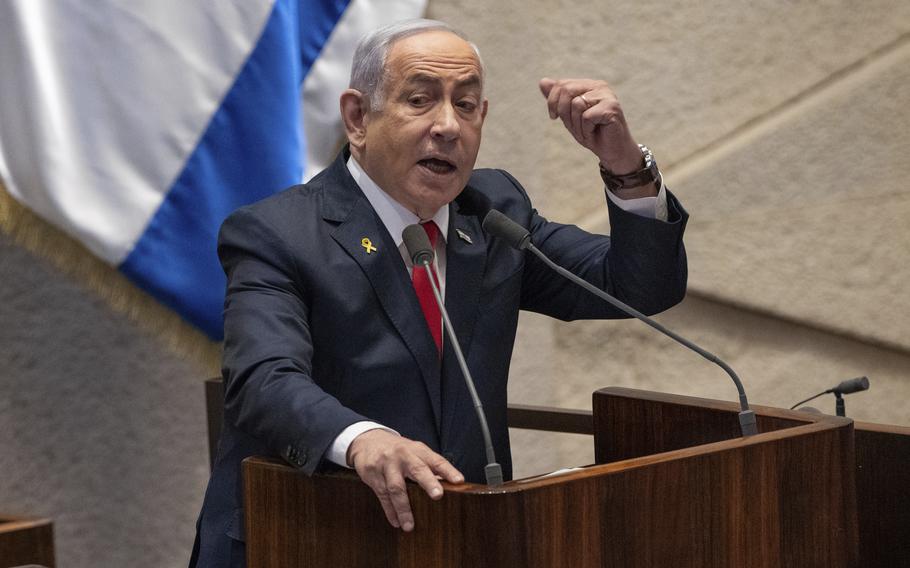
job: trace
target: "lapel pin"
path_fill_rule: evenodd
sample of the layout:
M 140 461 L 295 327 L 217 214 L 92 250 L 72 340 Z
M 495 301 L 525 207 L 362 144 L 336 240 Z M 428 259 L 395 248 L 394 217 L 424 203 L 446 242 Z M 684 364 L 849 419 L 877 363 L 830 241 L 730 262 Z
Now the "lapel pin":
M 365 249 L 367 254 L 378 251 L 378 249 L 372 244 L 370 238 L 364 237 L 361 241 L 361 246 Z
M 456 228 L 456 232 L 458 236 L 469 244 L 473 244 L 473 242 L 470 236 L 466 233 L 460 229 Z

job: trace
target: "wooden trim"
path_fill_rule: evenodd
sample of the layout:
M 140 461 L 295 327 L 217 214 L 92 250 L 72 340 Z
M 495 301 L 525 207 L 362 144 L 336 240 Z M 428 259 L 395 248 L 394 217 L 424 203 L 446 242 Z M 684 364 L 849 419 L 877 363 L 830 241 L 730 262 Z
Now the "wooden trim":
M 594 434 L 593 416 L 592 411 L 527 405 L 511 404 L 508 408 L 508 427 L 513 428 L 590 435 Z
M 889 424 L 858 421 L 854 421 L 856 431 L 876 432 L 881 433 L 892 434 L 900 436 L 906 436 L 910 437 L 910 427 Z
M 37 565 L 51 568 L 55 567 L 53 535 L 53 524 L 50 519 L 42 518 L 28 518 L 0 515 L 0 566 L 10 566 Z

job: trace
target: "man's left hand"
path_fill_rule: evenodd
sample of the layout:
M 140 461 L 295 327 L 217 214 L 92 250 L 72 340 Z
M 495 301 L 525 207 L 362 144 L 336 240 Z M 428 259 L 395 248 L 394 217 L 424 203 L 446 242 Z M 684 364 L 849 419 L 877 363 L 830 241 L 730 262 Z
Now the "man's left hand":
M 560 118 L 578 143 L 592 151 L 609 171 L 618 175 L 630 173 L 643 167 L 642 154 L 631 134 L 625 119 L 619 100 L 606 82 L 592 79 L 555 79 L 542 78 L 538 86 L 546 98 L 550 119 Z

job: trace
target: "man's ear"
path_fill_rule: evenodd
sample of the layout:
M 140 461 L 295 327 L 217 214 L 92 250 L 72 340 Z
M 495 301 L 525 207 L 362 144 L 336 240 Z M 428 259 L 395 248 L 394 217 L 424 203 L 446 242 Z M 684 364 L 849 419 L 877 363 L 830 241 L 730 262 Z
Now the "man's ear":
M 366 126 L 365 121 L 369 103 L 363 93 L 354 89 L 347 89 L 342 94 L 340 98 L 340 108 L 347 138 L 351 146 L 358 149 L 362 147 L 366 133 Z
M 488 111 L 488 99 L 484 99 L 482 103 L 482 107 L 481 114 L 482 119 L 485 119 L 486 116 Z

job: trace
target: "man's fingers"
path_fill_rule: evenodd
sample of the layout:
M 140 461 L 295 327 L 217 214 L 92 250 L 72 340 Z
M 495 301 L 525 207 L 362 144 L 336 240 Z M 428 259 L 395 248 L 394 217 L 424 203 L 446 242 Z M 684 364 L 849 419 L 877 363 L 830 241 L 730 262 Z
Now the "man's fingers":
M 552 88 L 556 82 L 552 79 L 545 77 L 539 81 L 539 88 L 544 97 L 548 97 L 550 92 Z
M 558 116 L 558 108 L 559 97 L 561 89 L 554 83 L 549 90 L 547 97 L 547 105 L 550 119 L 556 119 Z
M 400 526 L 397 513 L 392 503 L 389 495 L 384 487 L 380 489 L 374 488 L 374 492 L 377 496 L 389 523 L 395 528 L 399 528 Z
M 443 490 L 441 485 L 428 465 L 421 461 L 411 466 L 408 473 L 408 477 L 418 483 L 425 492 L 434 500 L 441 498 L 443 494 Z
M 560 87 L 559 92 L 557 106 L 557 116 L 561 118 L 566 128 L 572 131 L 571 114 L 571 106 L 574 96 L 571 89 L 564 87 Z
M 414 521 L 409 502 L 404 478 L 399 470 L 392 466 L 388 466 L 382 474 L 363 479 L 369 485 L 376 495 L 391 526 L 407 531 L 413 530 Z
M 627 130 L 621 109 L 615 99 L 605 99 L 583 112 L 582 118 L 582 128 L 585 136 L 590 137 L 598 126 L 604 125 L 621 133 Z
M 443 488 L 439 482 L 440 478 L 451 483 L 464 483 L 464 476 L 454 466 L 443 457 L 422 444 L 419 460 L 411 466 L 408 477 L 418 483 L 431 498 L 438 499 L 443 496 Z
M 413 514 L 411 510 L 405 480 L 401 472 L 396 465 L 390 465 L 386 469 L 385 476 L 386 489 L 397 517 L 400 528 L 406 532 L 413 530 L 414 524 Z
M 405 477 L 416 481 L 431 498 L 438 499 L 443 496 L 443 488 L 435 474 L 452 483 L 463 483 L 464 476 L 443 457 L 429 449 L 426 445 L 382 430 L 370 430 L 355 438 L 350 450 L 350 459 L 361 478 L 376 494 L 390 524 L 405 531 L 412 531 L 415 525 L 413 512 L 410 505 Z
M 555 81 L 549 78 L 545 78 L 540 81 L 540 89 L 547 97 L 548 112 L 551 119 L 559 118 L 576 141 L 585 146 L 590 143 L 590 137 L 596 125 L 586 125 L 585 121 L 588 111 L 598 105 L 602 98 L 600 91 L 606 87 L 606 83 L 582 79 L 566 79 Z
M 597 112 L 593 106 L 582 114 L 582 128 L 586 138 L 592 135 L 598 125 L 597 118 Z
M 560 118 L 565 122 L 569 114 L 569 106 L 573 97 L 582 91 L 579 90 L 580 87 L 570 80 L 562 80 L 560 81 L 553 81 L 549 88 L 547 96 L 547 104 L 551 119 Z
M 436 474 L 449 483 L 459 484 L 464 482 L 464 477 L 462 473 L 443 457 L 434 453 L 427 462 L 432 472 Z
M 571 102 L 571 115 L 572 133 L 577 139 L 585 137 L 586 133 L 583 127 L 583 115 L 588 110 L 591 103 L 587 100 L 584 93 L 573 98 Z
M 609 105 L 604 101 L 586 110 L 582 116 L 582 129 L 586 137 L 591 136 L 599 125 L 608 124 L 610 121 Z
M 376 495 L 380 503 L 388 521 L 393 527 L 398 528 L 400 527 L 397 513 L 392 503 L 390 495 L 388 491 L 384 471 L 371 465 L 357 470 L 363 482 L 371 488 Z

